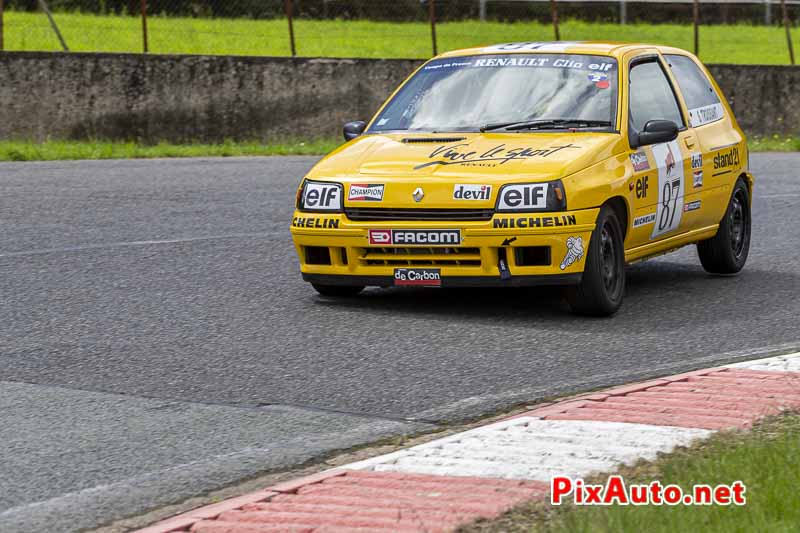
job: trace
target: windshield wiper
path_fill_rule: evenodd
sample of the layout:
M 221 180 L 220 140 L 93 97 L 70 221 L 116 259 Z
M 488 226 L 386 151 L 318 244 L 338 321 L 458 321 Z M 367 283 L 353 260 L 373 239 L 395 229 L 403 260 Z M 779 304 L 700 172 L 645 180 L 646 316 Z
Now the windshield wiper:
M 492 131 L 502 129 L 509 131 L 514 131 L 526 129 L 540 129 L 573 128 L 598 127 L 607 127 L 612 125 L 610 121 L 600 120 L 568 119 L 541 119 L 537 120 L 488 124 L 480 128 L 480 132 Z

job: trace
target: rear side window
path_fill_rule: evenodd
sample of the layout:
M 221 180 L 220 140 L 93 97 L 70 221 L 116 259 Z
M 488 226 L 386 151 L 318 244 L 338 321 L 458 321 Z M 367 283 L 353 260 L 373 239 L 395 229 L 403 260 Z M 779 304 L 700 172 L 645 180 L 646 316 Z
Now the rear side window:
M 668 63 L 677 81 L 682 94 L 689 110 L 690 127 L 698 127 L 722 119 L 724 115 L 724 110 L 719 97 L 707 77 L 696 64 L 688 57 L 676 55 L 665 55 Z
M 642 131 L 646 123 L 651 120 L 669 120 L 675 122 L 679 128 L 685 126 L 676 98 L 669 81 L 657 60 L 634 65 L 630 71 L 629 96 L 629 123 L 637 131 Z

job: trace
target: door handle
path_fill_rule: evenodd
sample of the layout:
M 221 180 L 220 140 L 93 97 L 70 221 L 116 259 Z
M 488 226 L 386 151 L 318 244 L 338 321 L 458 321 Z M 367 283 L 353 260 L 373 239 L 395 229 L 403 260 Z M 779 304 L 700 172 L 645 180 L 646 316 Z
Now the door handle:
M 695 140 L 694 136 L 689 135 L 691 136 L 686 136 L 684 139 L 685 145 L 689 148 L 693 148 L 695 145 Z

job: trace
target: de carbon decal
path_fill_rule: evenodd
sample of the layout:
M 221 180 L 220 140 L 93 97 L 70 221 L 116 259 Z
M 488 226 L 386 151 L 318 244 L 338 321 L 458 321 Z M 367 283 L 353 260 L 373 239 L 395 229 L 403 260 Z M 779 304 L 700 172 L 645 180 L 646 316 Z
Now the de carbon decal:
M 523 217 L 495 217 L 493 223 L 493 227 L 497 229 L 531 228 L 554 227 L 572 226 L 577 224 L 575 215 L 562 215 L 559 216 Z
M 501 144 L 482 152 L 471 150 L 469 143 L 440 146 L 431 152 L 428 157 L 433 160 L 416 166 L 413 170 L 418 170 L 429 166 L 442 165 L 486 166 L 491 167 L 502 165 L 510 161 L 534 158 L 546 158 L 560 151 L 570 149 L 578 149 L 578 146 L 571 144 L 536 149 L 529 147 L 521 147 L 509 148 L 505 144 Z
M 326 229 L 338 229 L 339 227 L 340 220 L 336 219 L 317 217 L 294 217 L 292 221 L 292 227 L 303 228 Z
M 437 287 L 441 286 L 442 281 L 440 269 L 424 268 L 396 268 L 394 271 L 394 286 L 422 286 Z
M 348 191 L 348 201 L 371 201 L 378 202 L 382 201 L 384 192 L 384 184 L 350 184 Z
M 563 270 L 580 260 L 583 257 L 584 253 L 583 241 L 581 237 L 569 237 L 566 242 L 567 252 L 564 258 L 560 264 L 560 269 Z

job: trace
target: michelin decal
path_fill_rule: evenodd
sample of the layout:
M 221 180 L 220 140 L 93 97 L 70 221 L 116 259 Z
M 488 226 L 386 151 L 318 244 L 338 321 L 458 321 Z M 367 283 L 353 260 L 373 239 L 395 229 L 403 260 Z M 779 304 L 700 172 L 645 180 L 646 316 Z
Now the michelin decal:
M 563 270 L 582 259 L 584 252 L 583 242 L 581 237 L 569 237 L 566 244 L 567 248 L 567 253 L 562 261 L 560 265 L 560 269 Z

